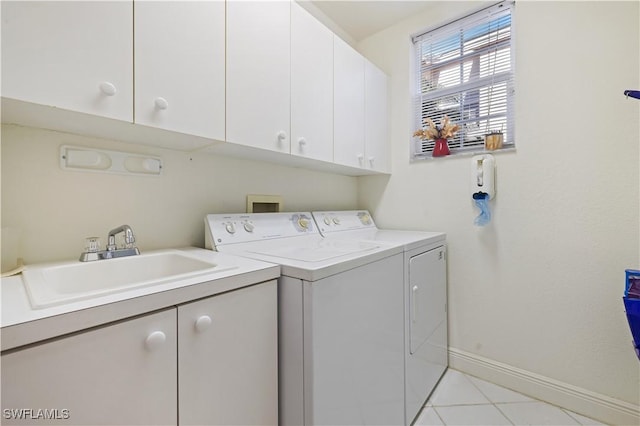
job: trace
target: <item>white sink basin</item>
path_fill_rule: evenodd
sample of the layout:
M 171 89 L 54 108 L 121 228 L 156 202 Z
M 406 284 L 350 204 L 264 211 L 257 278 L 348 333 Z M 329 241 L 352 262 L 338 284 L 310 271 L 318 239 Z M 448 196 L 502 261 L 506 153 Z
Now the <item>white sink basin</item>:
M 176 250 L 145 253 L 134 256 L 88 262 L 68 262 L 38 266 L 27 266 L 23 272 L 23 280 L 33 308 L 42 308 L 72 302 L 143 287 L 229 270 L 234 267 L 222 267 L 218 265 L 186 254 Z

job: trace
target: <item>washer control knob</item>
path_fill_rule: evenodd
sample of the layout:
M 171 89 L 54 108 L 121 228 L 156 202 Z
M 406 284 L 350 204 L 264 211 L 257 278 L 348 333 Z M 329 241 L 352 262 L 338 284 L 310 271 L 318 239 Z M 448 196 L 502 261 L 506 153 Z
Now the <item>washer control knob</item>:
M 301 228 L 305 230 L 308 229 L 309 224 L 309 220 L 305 217 L 300 217 L 298 220 L 298 224 Z
M 331 221 L 329 217 L 325 217 L 324 219 L 324 223 L 327 225 L 331 225 Z
M 243 226 L 245 230 L 246 231 L 250 233 L 254 231 L 255 227 L 252 223 L 248 222 L 245 222 Z
M 340 225 L 340 219 L 338 217 L 334 217 L 336 218 L 333 218 L 333 223 L 337 225 Z
M 225 228 L 228 233 L 230 234 L 234 234 L 236 231 L 234 224 L 232 222 L 228 222 L 230 223 L 225 224 Z

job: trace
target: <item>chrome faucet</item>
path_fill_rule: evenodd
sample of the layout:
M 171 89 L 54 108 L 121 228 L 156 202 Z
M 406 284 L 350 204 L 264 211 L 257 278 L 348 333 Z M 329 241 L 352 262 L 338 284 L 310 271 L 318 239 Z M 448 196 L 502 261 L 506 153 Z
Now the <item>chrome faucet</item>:
M 106 250 L 99 250 L 97 238 L 93 237 L 87 239 L 87 251 L 82 253 L 79 260 L 83 262 L 107 259 L 136 255 L 140 254 L 139 249 L 133 245 L 135 242 L 135 237 L 130 225 L 122 225 L 108 232 L 108 241 Z M 121 233 L 124 233 L 125 246 L 121 248 L 117 248 L 115 236 Z

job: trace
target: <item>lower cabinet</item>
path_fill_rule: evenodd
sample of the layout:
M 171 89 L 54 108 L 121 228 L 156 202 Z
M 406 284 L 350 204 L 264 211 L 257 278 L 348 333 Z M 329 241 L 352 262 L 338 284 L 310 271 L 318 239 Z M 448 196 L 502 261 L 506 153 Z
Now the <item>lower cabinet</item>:
M 21 424 L 48 423 L 57 418 L 67 424 L 175 424 L 177 420 L 177 342 L 175 308 L 35 345 L 5 354 L 1 356 L 2 388 L 2 424 Z
M 272 282 L 234 291 L 178 307 L 178 385 L 180 424 L 207 425 L 226 425 L 239 424 L 243 425 L 278 424 L 277 315 L 277 302 L 276 283 Z
M 2 424 L 30 424 L 39 423 L 136 425 L 193 424 L 277 424 L 277 309 L 276 282 L 272 281 L 204 299 L 161 311 L 3 353 L 1 358 L 2 404 Z

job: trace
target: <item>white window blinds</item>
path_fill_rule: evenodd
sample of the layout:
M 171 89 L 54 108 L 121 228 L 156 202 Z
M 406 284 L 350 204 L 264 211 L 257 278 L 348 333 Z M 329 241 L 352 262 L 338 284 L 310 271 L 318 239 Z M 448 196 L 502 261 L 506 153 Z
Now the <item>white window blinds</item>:
M 423 128 L 426 117 L 439 124 L 445 114 L 461 128 L 449 143 L 452 153 L 470 150 L 479 151 L 484 150 L 484 134 L 501 131 L 504 137 L 504 148 L 514 146 L 514 68 L 512 12 L 513 2 L 509 1 L 495 5 L 433 30 L 413 37 L 415 51 L 416 74 L 414 106 L 415 129 Z M 434 140 L 424 141 L 414 137 L 414 158 L 420 158 L 431 152 L 434 146 Z

